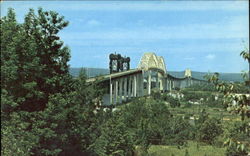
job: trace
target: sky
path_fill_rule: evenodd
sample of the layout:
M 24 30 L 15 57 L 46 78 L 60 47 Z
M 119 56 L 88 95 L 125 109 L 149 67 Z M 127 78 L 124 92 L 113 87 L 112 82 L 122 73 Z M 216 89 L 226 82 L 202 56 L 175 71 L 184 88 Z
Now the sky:
M 109 54 L 115 52 L 131 58 L 131 68 L 136 68 L 144 52 L 154 52 L 157 56 L 162 56 L 165 60 L 167 70 L 172 71 L 183 71 L 188 68 L 193 71 L 210 72 L 223 72 L 230 73 L 235 72 L 239 73 L 248 70 L 248 63 L 241 58 L 240 53 L 245 47 L 249 45 L 249 12 L 248 1 L 244 0 L 214 1 L 112 1 L 104 1 L 31 1 L 27 2 L 23 1 L 9 1 L 1 2 L 1 16 L 5 16 L 9 7 L 14 8 L 18 20 L 21 24 L 30 7 L 36 9 L 41 6 L 44 10 L 53 10 L 65 17 L 65 20 L 69 21 L 69 26 L 63 29 L 59 34 L 60 38 L 71 50 L 71 59 L 69 63 L 71 67 L 83 67 L 108 68 L 109 64 Z

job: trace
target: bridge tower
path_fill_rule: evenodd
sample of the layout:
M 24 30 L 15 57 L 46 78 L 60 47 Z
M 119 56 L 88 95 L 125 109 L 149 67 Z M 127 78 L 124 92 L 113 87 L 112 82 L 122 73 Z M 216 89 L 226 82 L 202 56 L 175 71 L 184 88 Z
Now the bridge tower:
M 151 90 L 154 88 L 157 90 L 164 91 L 165 89 L 165 83 L 166 67 L 165 62 L 163 57 L 159 56 L 158 57 L 155 53 L 149 52 L 147 52 L 142 56 L 140 61 L 138 65 L 138 69 L 142 69 L 144 71 L 143 78 L 144 85 L 146 88 L 148 96 L 149 95 L 151 94 Z
M 190 69 L 186 69 L 185 72 L 185 73 L 184 77 L 187 78 L 187 86 L 189 86 L 193 84 L 192 80 L 192 76 L 191 71 Z
M 185 72 L 185 77 L 190 78 L 192 77 L 191 72 L 191 70 L 190 69 L 186 69 Z
M 126 71 L 130 70 L 130 57 L 123 57 L 119 54 L 115 54 L 117 53 L 113 54 L 110 54 L 109 56 L 110 62 L 109 64 L 110 74 L 119 72 Z

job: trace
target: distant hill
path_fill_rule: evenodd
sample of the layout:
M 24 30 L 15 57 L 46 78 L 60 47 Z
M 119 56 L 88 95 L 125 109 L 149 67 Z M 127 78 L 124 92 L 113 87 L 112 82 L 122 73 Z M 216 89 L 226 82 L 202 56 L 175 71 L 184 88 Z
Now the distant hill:
M 70 68 L 70 71 L 69 71 L 72 76 L 77 77 L 81 69 L 85 70 L 87 77 L 94 77 L 96 76 L 109 74 L 109 69 L 99 68 L 88 68 L 84 67 L 86 68 Z
M 109 69 L 99 68 L 82 68 L 86 71 L 87 77 L 94 77 L 96 76 L 109 74 Z M 240 73 L 220 73 L 220 79 L 226 81 L 232 81 L 239 82 L 243 82 L 243 79 Z M 206 72 L 202 72 L 192 71 L 192 77 L 195 77 L 193 78 L 204 80 L 204 76 L 208 73 Z M 167 71 L 169 74 L 175 77 L 180 78 L 184 77 L 184 71 Z M 78 76 L 79 72 L 80 72 L 81 68 L 70 68 L 70 74 L 75 77 Z
M 220 74 L 219 78 L 221 79 L 219 80 L 227 81 L 242 82 L 243 82 L 243 79 L 241 73 L 218 73 Z M 196 78 L 197 79 L 205 80 L 204 77 L 204 76 L 209 73 L 205 72 L 202 72 L 192 71 L 192 77 Z M 168 71 L 169 74 L 173 76 L 178 78 L 182 78 L 184 76 L 185 72 L 186 71 L 179 71 L 181 72 L 175 71 Z M 212 75 L 212 72 L 211 73 Z

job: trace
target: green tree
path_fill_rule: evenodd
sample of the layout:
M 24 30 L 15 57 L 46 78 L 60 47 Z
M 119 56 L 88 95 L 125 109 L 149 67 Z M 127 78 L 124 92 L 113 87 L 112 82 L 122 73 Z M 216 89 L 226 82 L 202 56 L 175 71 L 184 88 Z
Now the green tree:
M 228 156 L 235 155 L 241 155 L 243 156 L 248 154 L 248 148 L 250 141 L 250 132 L 249 134 L 250 128 L 249 121 L 245 120 L 247 121 L 240 121 L 242 122 L 236 121 L 235 121 L 229 124 L 225 129 L 225 135 L 226 141 L 223 143 L 229 146 L 228 147 L 226 151 L 226 155 Z
M 178 98 L 175 98 L 167 94 L 163 94 L 162 99 L 163 100 L 169 102 L 170 106 L 170 107 L 175 108 L 176 107 L 180 107 L 181 103 L 180 105 L 180 102 Z
M 170 145 L 181 145 L 181 146 L 187 143 L 187 140 L 191 138 L 192 132 L 192 127 L 188 122 L 188 120 L 186 120 L 179 116 L 178 116 L 171 118 L 171 119 L 169 123 L 169 128 L 165 129 L 164 143 Z
M 220 74 L 216 73 L 215 74 L 207 76 L 207 79 L 214 84 L 215 84 L 216 88 L 219 92 L 223 93 L 223 99 L 224 103 L 229 111 L 237 114 L 241 116 L 242 123 L 243 127 L 242 129 L 244 129 L 243 133 L 249 133 L 249 126 L 244 124 L 244 122 L 249 122 L 250 114 L 249 105 L 250 107 L 250 97 L 245 94 L 235 95 L 235 92 L 237 92 L 237 84 L 231 83 L 226 83 L 219 80 L 219 75 Z M 247 152 L 249 152 L 249 145 L 250 145 L 249 141 L 242 141 L 242 138 L 235 138 L 229 135 L 229 136 L 226 140 L 225 145 L 227 145 L 227 152 L 231 155 L 238 155 L 239 152 L 241 152 L 241 155 L 246 155 Z M 245 47 L 245 50 L 241 52 L 241 56 L 246 60 L 248 60 L 249 66 L 250 67 L 250 56 L 249 49 Z M 247 79 L 245 83 L 249 88 L 250 84 L 250 74 L 248 80 Z M 249 75 L 250 73 L 250 68 L 249 69 Z
M 52 11 L 44 11 L 39 7 L 37 15 L 32 8 L 26 16 L 23 24 L 17 23 L 13 9 L 9 9 L 7 16 L 1 18 L 1 87 L 1 114 L 2 138 L 1 143 L 5 144 L 1 149 L 1 154 L 26 155 L 55 155 L 68 153 L 74 151 L 85 151 L 94 141 L 95 136 L 89 133 L 95 130 L 98 124 L 92 124 L 99 121 L 96 117 L 94 112 L 95 108 L 95 101 L 101 91 L 93 86 L 87 86 L 85 80 L 73 80 L 68 71 L 69 49 L 63 46 L 63 43 L 58 36 L 58 32 L 69 24 L 63 17 Z M 96 89 L 98 93 L 94 92 L 90 92 Z
M 101 130 L 101 134 L 99 138 L 96 141 L 94 145 L 94 149 L 96 154 L 102 156 L 124 156 L 124 155 L 128 156 L 132 156 L 133 154 L 134 149 L 134 145 L 131 133 L 122 120 L 118 115 L 113 115 L 115 116 L 110 119 L 102 126 Z
M 1 73 L 2 88 L 8 91 L 9 96 L 13 96 L 15 101 L 18 103 L 18 109 L 22 110 L 31 111 L 43 110 L 46 106 L 49 96 L 58 93 L 68 90 L 66 86 L 69 86 L 70 76 L 68 72 L 68 67 L 67 63 L 69 59 L 69 50 L 67 47 L 63 47 L 63 43 L 58 36 L 57 33 L 69 24 L 63 17 L 52 11 L 48 12 L 39 8 L 37 16 L 32 8 L 26 16 L 23 24 L 19 24 L 16 22 L 14 10 L 10 8 L 6 17 L 1 18 L 1 44 Z
M 195 120 L 195 124 L 197 128 L 198 130 L 204 122 L 208 119 L 208 115 L 210 115 L 205 111 L 207 110 L 203 109 L 199 112 L 199 116 L 197 120 Z
M 42 114 L 43 120 L 45 125 L 41 124 L 37 125 L 34 129 L 42 129 L 42 127 L 46 127 L 48 129 L 44 133 L 40 133 L 40 140 L 43 140 L 40 143 L 40 147 L 35 150 L 41 155 L 48 153 L 56 154 L 56 152 L 61 155 L 88 155 L 95 152 L 92 148 L 96 140 L 100 136 L 101 130 L 100 130 L 102 123 L 107 119 L 103 111 L 99 106 L 100 98 L 102 95 L 102 89 L 98 87 L 97 83 L 89 84 L 86 83 L 86 77 L 82 71 L 74 83 L 74 90 L 65 95 L 60 93 L 51 96 L 48 103 L 48 107 L 44 110 Z
M 201 126 L 199 130 L 198 136 L 200 141 L 210 144 L 213 144 L 217 136 L 218 137 L 222 132 L 223 134 L 222 126 L 220 122 L 221 121 L 215 118 L 208 118 Z

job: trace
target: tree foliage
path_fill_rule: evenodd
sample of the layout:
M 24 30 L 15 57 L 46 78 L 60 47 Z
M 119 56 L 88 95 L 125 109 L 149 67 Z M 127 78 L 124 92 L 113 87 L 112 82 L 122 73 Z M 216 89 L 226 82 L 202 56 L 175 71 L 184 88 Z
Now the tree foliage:
M 243 134 L 249 134 L 249 125 L 243 123 L 245 122 L 249 122 L 250 114 L 250 96 L 246 94 L 235 94 L 237 91 L 237 84 L 231 83 L 226 83 L 222 81 L 219 80 L 219 75 L 220 74 L 216 73 L 215 74 L 208 76 L 207 75 L 207 79 L 215 85 L 217 90 L 222 93 L 224 94 L 223 99 L 224 103 L 230 112 L 236 113 L 237 114 L 241 116 L 242 123 L 241 123 L 243 131 L 240 131 L 240 129 L 238 129 L 238 133 L 242 135 L 240 136 L 246 136 Z M 244 141 L 244 139 L 240 137 L 234 137 L 234 135 L 228 135 L 227 141 L 224 144 L 228 146 L 227 150 L 227 154 L 230 155 L 247 155 L 247 151 L 249 151 L 249 146 L 250 144 L 248 139 L 248 141 Z M 246 60 L 248 60 L 249 66 L 250 67 L 249 56 L 249 49 L 247 48 L 239 54 Z M 246 80 L 245 86 L 249 87 L 249 80 Z M 249 75 L 250 73 L 250 69 L 249 67 Z M 233 133 L 235 131 L 231 131 L 232 134 Z
M 1 18 L 1 44 L 1 73 L 2 89 L 7 90 L 9 96 L 13 96 L 15 101 L 17 101 L 18 105 L 17 109 L 22 110 L 31 111 L 43 110 L 46 106 L 49 96 L 57 93 L 61 93 L 67 90 L 67 86 L 69 82 L 70 78 L 68 71 L 69 49 L 64 46 L 57 33 L 69 24 L 66 20 L 65 22 L 63 17 L 52 11 L 48 12 L 38 8 L 37 16 L 32 8 L 26 16 L 23 24 L 17 23 L 13 9 L 10 9 L 6 17 Z
M 102 91 L 96 84 L 86 85 L 84 74 L 75 80 L 69 75 L 68 69 L 69 67 L 67 63 L 70 57 L 68 48 L 64 46 L 58 35 L 59 31 L 68 25 L 68 22 L 64 20 L 64 17 L 53 11 L 43 11 L 40 7 L 36 13 L 32 8 L 25 17 L 24 23 L 21 24 L 16 21 L 15 14 L 13 9 L 9 9 L 7 16 L 1 18 L 1 94 L 1 124 L 2 128 L 1 132 L 2 136 L 1 143 L 5 145 L 1 149 L 1 154 L 6 155 L 10 154 L 15 155 L 56 155 L 61 154 L 65 155 L 82 153 L 88 150 L 89 146 L 95 141 L 95 138 L 99 136 L 97 128 L 102 120 L 102 113 L 95 114 Z
M 208 118 L 208 119 L 204 121 L 201 125 L 199 129 L 199 133 L 198 136 L 200 141 L 210 144 L 213 144 L 217 136 L 218 137 L 223 132 L 221 123 L 218 119 L 214 118 Z

